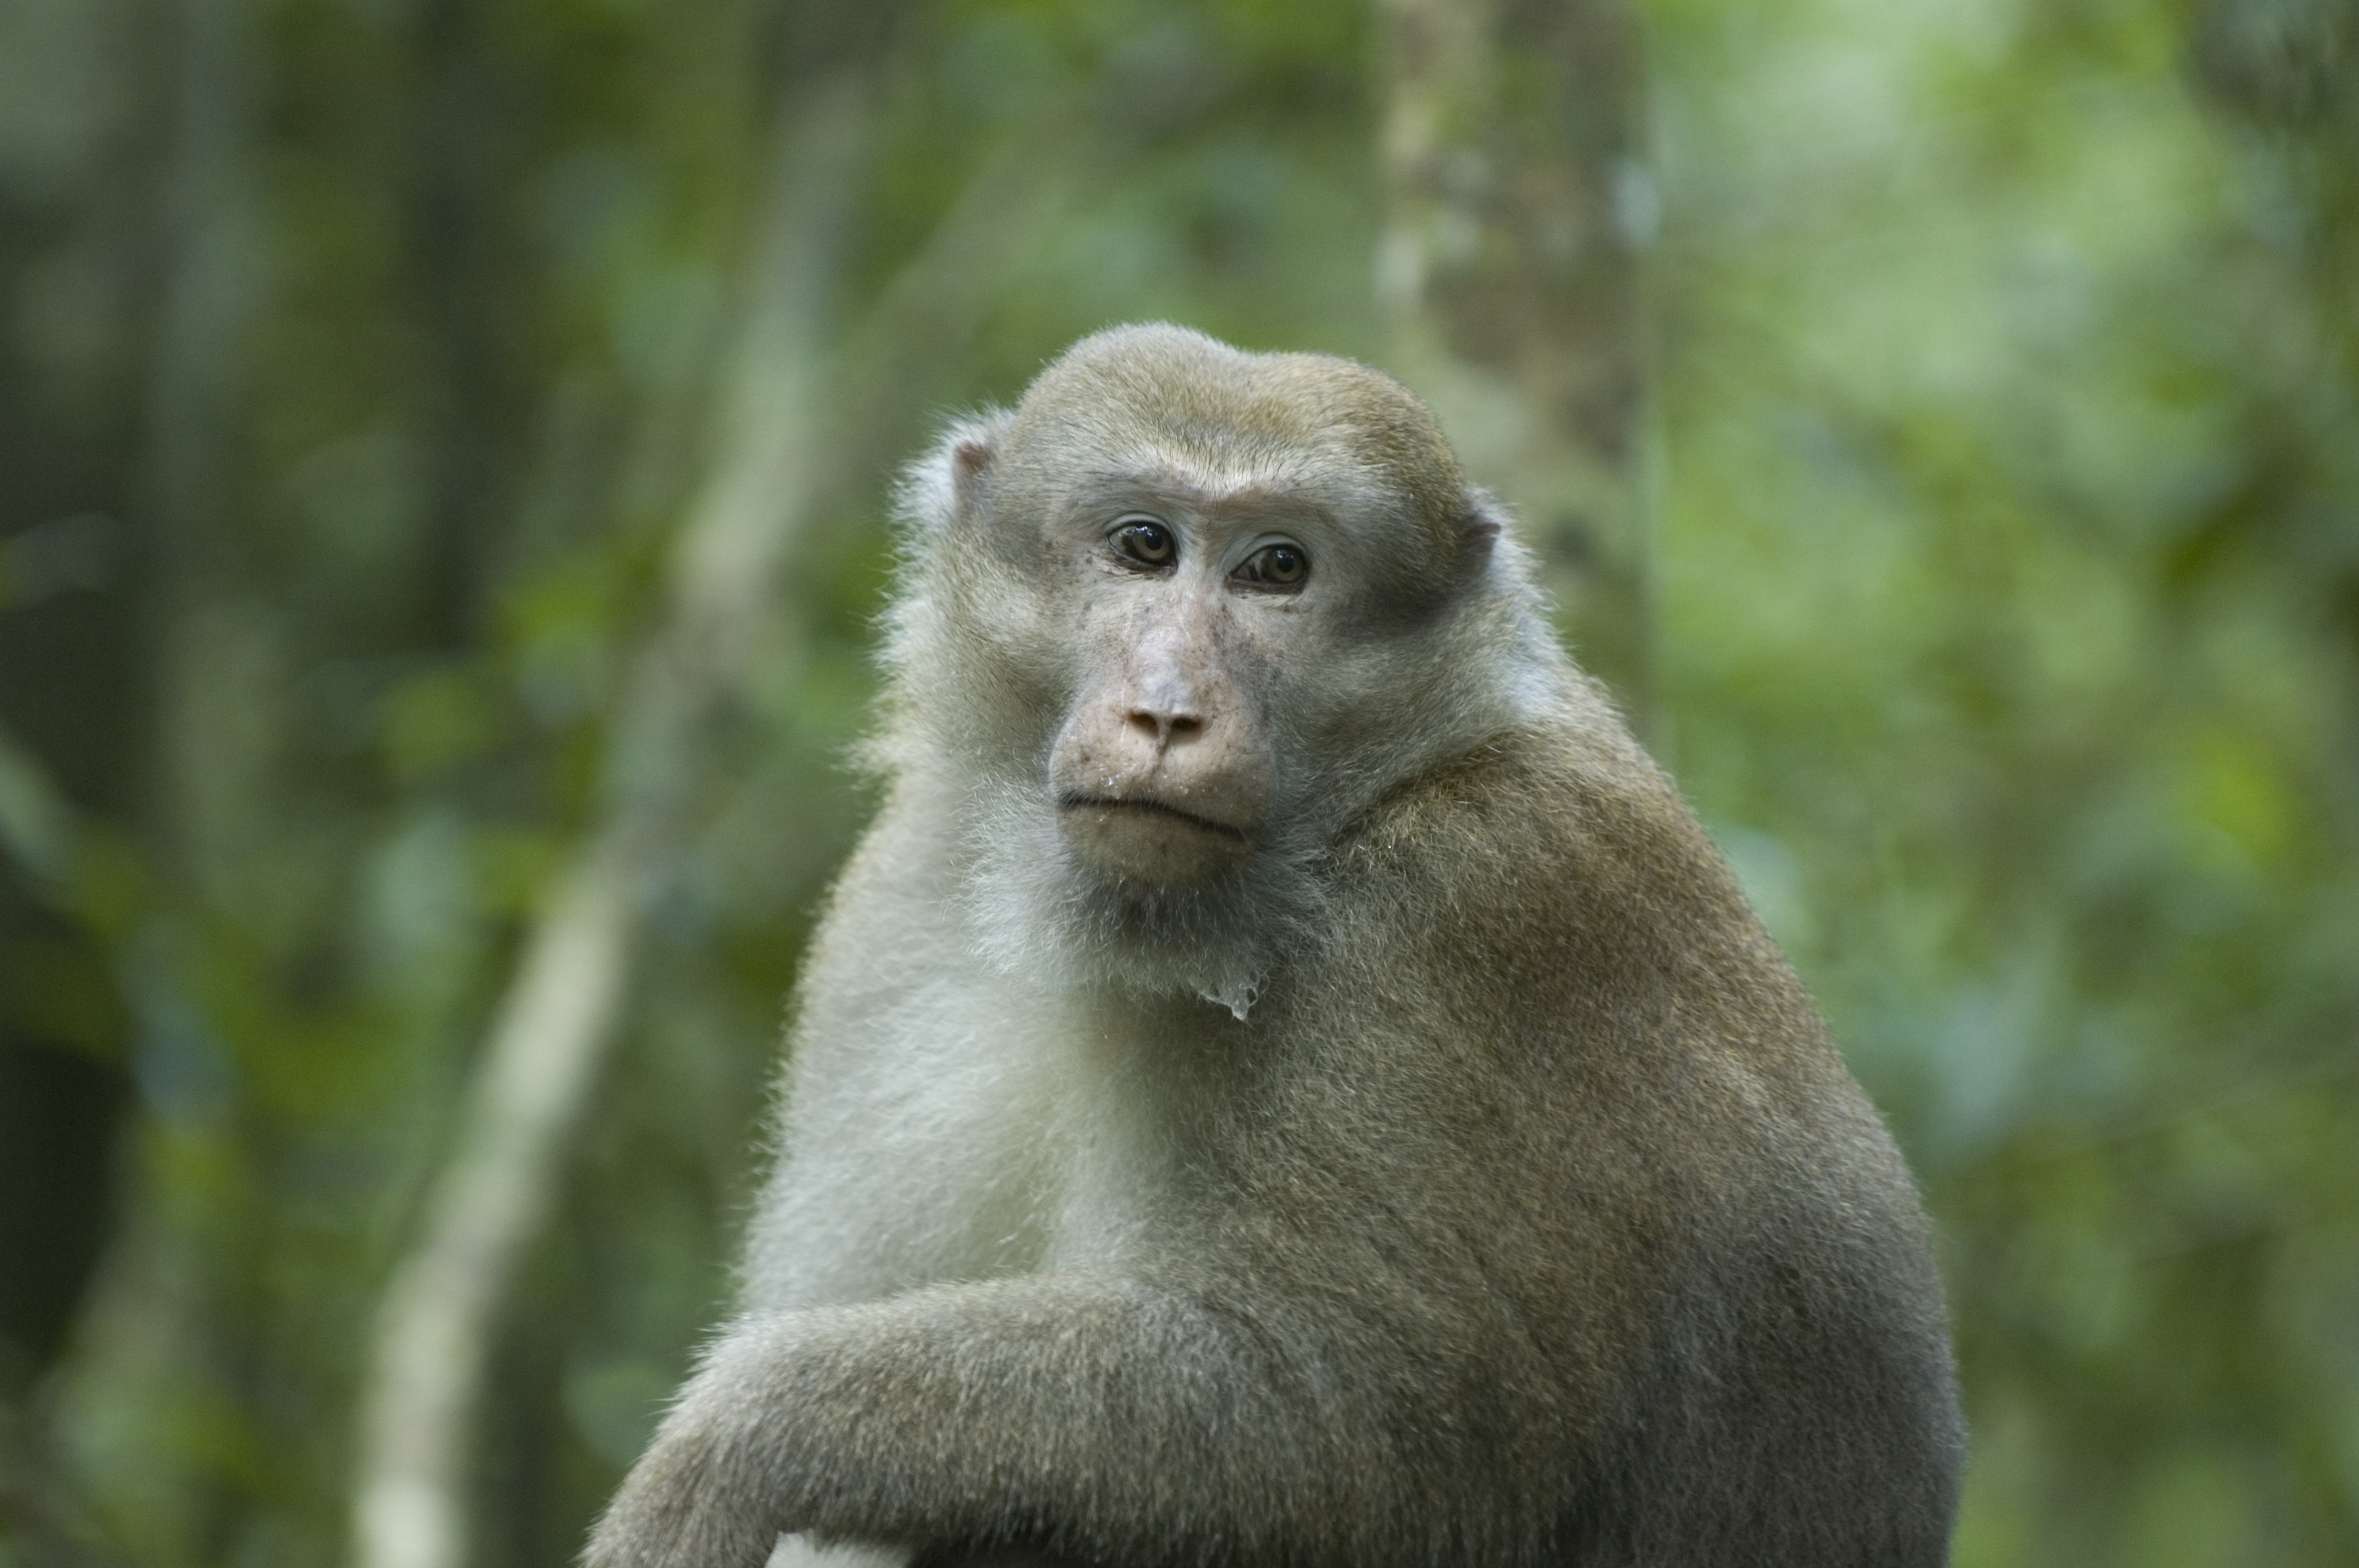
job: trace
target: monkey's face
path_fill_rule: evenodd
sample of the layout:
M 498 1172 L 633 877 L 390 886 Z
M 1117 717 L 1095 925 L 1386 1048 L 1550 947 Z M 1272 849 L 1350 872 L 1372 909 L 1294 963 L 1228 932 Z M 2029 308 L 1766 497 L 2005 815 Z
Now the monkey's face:
M 1434 606 L 1455 583 L 1425 544 L 1425 528 L 1378 470 L 1298 438 L 1292 464 L 1234 460 L 1245 436 L 1189 450 L 1151 426 L 1140 440 L 1090 453 L 1088 468 L 1049 476 L 1016 431 L 1004 455 L 993 525 L 1037 610 L 1029 646 L 1055 666 L 1041 683 L 1043 781 L 1068 860 L 1085 878 L 1138 892 L 1222 884 L 1257 859 L 1299 859 L 1330 839 L 1364 783 L 1416 743 L 1419 690 L 1434 686 Z
M 1468 488 L 1428 411 L 1395 382 L 1357 365 L 1311 355 L 1247 355 L 1171 328 L 1136 328 L 1090 339 L 1040 376 L 1017 408 L 955 430 L 908 494 L 922 526 L 922 589 L 901 611 L 895 643 L 896 681 L 929 753 L 993 824 L 972 874 L 978 944 L 1013 968 L 1051 957 L 1143 991 L 1190 988 L 1242 1011 L 1278 940 L 1319 904 L 1321 856 L 1390 783 L 1507 723 L 1513 702 L 1498 649 L 1521 647 L 1517 579 L 1493 572 L 1495 517 Z
M 1110 486 L 1087 488 L 1071 511 L 1069 537 L 1049 552 L 1069 577 L 1075 663 L 1071 702 L 1049 752 L 1049 782 L 1067 843 L 1081 864 L 1109 879 L 1158 885 L 1195 883 L 1232 871 L 1245 861 L 1269 826 L 1279 773 L 1269 709 L 1276 670 L 1301 632 L 1318 564 L 1307 538 L 1322 532 L 1310 513 L 1272 504 L 1257 489 L 1243 494 L 1187 483 L 1175 475 L 1141 475 Z

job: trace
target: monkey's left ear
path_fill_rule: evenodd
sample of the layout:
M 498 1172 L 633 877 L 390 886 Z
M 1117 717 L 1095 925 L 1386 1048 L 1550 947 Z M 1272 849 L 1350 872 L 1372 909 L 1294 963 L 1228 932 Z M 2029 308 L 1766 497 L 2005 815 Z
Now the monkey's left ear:
M 1465 493 L 1460 517 L 1459 540 L 1463 558 L 1468 566 L 1478 567 L 1488 560 L 1494 546 L 1502 535 L 1506 518 L 1505 510 L 1499 502 L 1486 491 L 1469 487 Z

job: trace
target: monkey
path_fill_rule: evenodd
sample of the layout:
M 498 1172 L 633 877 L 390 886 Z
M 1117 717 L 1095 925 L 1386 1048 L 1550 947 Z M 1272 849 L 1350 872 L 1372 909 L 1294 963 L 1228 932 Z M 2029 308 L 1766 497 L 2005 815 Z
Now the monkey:
M 880 812 L 833 889 L 798 981 L 774 1170 L 747 1226 L 740 1312 L 713 1340 L 591 1537 L 588 1568 L 757 1568 L 761 1563 L 1057 1564 L 1129 1568 L 1447 1564 L 1673 1568 L 1919 1568 L 1945 1562 L 1965 1443 L 1930 1232 L 1909 1173 L 1804 990 L 1684 800 L 1554 635 L 1506 509 L 1468 481 L 1430 409 L 1391 376 L 1341 357 L 1245 351 L 1161 323 L 1093 334 L 1049 364 L 1013 406 L 955 420 L 898 492 L 904 561 L 884 627 Z

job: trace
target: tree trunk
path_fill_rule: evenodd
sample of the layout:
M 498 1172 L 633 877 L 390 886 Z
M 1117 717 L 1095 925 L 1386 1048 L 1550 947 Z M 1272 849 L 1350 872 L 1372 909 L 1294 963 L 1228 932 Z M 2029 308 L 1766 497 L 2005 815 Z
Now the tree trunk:
M 1407 369 L 1436 405 L 1478 481 L 1495 488 L 1516 511 L 1582 665 L 1606 681 L 1630 715 L 1644 724 L 1650 697 L 1645 341 L 1639 258 L 1655 227 L 1657 196 L 1645 163 L 1641 32 L 1628 0 L 1386 0 L 1387 73 L 1383 155 L 1390 213 L 1376 267 L 1379 295 L 1398 323 Z

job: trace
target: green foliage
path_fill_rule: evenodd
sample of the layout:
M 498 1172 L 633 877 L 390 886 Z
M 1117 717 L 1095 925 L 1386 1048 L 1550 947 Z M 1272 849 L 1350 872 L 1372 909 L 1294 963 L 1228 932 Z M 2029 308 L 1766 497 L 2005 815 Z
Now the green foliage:
M 1826 0 L 1777 22 L 1709 4 L 1659 9 L 1671 222 L 1663 254 L 1669 470 L 1663 633 L 1680 766 L 1915 1156 L 1943 1233 L 1977 1450 L 1960 1563 L 2338 1563 L 2359 1538 L 2359 1275 L 2358 963 L 2352 593 L 2359 579 L 2359 411 L 2352 403 L 2350 107 L 2297 135 L 2207 91 L 2185 17 L 2150 6 L 1875 7 Z
M 808 0 L 245 0 L 228 59 L 192 78 L 185 6 L 135 0 L 31 0 L 0 10 L 0 1179 L 49 1179 L 4 1149 L 115 1150 L 113 1207 L 71 1210 L 101 1257 L 63 1338 L 82 1241 L 46 1240 L 66 1295 L 0 1294 L 0 1562 L 314 1564 L 342 1555 L 362 1348 L 527 922 L 601 806 L 609 719 L 654 615 L 669 543 L 719 457 L 719 374 L 755 288 L 774 120 L 837 59 L 879 59 L 825 343 L 870 421 L 799 545 L 771 628 L 734 690 L 682 854 L 651 916 L 622 1044 L 503 1320 L 478 1455 L 479 1563 L 565 1563 L 721 1303 L 796 950 L 868 803 L 848 755 L 866 719 L 871 622 L 887 577 L 886 471 L 944 409 L 1010 395 L 1066 341 L 1112 320 L 1168 316 L 1249 344 L 1387 355 L 1369 287 L 1380 215 L 1372 16 L 1317 0 L 970 0 L 876 15 Z M 1657 546 L 1663 746 L 1917 1160 L 1944 1241 L 1977 1448 L 1960 1563 L 2331 1564 L 2359 1537 L 2359 20 L 2347 0 L 2014 0 L 1984 5 L 1657 0 L 1649 6 L 1665 219 L 1653 257 L 1662 483 Z M 220 343 L 215 503 L 182 512 L 143 489 L 177 385 L 170 106 L 195 92 L 234 130 L 223 206 L 238 286 L 192 319 Z

